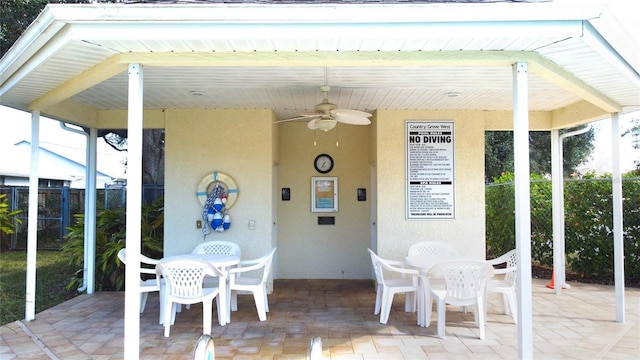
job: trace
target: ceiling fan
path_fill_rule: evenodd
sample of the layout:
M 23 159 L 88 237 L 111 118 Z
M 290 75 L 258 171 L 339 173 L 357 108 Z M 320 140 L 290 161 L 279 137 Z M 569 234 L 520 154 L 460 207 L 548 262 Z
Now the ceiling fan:
M 368 119 L 372 114 L 358 110 L 346 109 L 340 109 L 334 104 L 329 102 L 328 98 L 328 94 L 331 88 L 327 85 L 324 85 L 319 87 L 323 94 L 323 102 L 314 106 L 314 112 L 308 113 L 302 113 L 297 117 L 281 120 L 275 123 L 303 120 L 309 120 L 307 127 L 313 130 L 319 129 L 325 131 L 333 129 L 338 122 L 353 125 L 368 125 L 372 122 Z

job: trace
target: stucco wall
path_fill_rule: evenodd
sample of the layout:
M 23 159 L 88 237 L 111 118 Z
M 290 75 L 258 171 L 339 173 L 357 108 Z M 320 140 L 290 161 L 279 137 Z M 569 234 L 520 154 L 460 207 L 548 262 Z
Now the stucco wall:
M 356 194 L 357 188 L 366 188 L 370 196 L 369 173 L 370 130 L 368 126 L 338 125 L 337 129 L 326 132 L 309 130 L 304 121 L 278 124 L 280 144 L 278 174 L 279 189 L 286 187 L 291 188 L 291 201 L 278 200 L 278 278 L 313 278 L 356 279 L 369 278 L 370 261 L 366 252 L 370 237 L 370 200 L 358 202 Z M 311 213 L 311 178 L 315 176 L 338 176 L 338 213 Z M 336 164 L 331 172 L 323 175 L 315 171 L 312 163 L 319 153 L 329 153 L 333 158 Z M 335 216 L 335 225 L 317 225 L 317 216 Z
M 207 240 L 228 240 L 240 244 L 243 258 L 250 259 L 264 255 L 272 246 L 272 191 L 273 153 L 272 149 L 273 113 L 269 110 L 166 110 L 165 207 L 165 256 L 188 253 L 203 240 L 202 230 L 196 228 L 196 221 L 201 219 L 202 207 L 196 196 L 197 186 L 206 175 L 216 171 L 225 173 L 233 178 L 239 189 L 239 195 L 235 204 L 229 210 L 232 224 L 230 229 L 222 233 L 215 232 L 207 236 Z M 255 221 L 255 230 L 250 230 L 248 226 L 250 220 Z
M 370 278 L 370 261 L 365 249 L 371 246 L 371 236 L 377 237 L 377 249 L 382 257 L 403 259 L 411 243 L 424 240 L 448 241 L 463 254 L 483 258 L 485 251 L 484 168 L 484 112 L 377 111 L 371 127 L 338 125 L 338 129 L 327 132 L 309 130 L 303 121 L 273 125 L 274 117 L 270 110 L 166 110 L 165 255 L 187 253 L 203 239 L 201 231 L 195 227 L 202 210 L 195 194 L 198 183 L 206 175 L 216 170 L 233 176 L 240 190 L 238 201 L 230 210 L 233 225 L 228 232 L 210 234 L 207 239 L 224 239 L 240 243 L 244 258 L 259 257 L 272 246 L 279 246 L 275 265 L 278 278 Z M 455 121 L 456 185 L 456 219 L 440 221 L 409 221 L 405 219 L 405 145 L 404 132 L 406 120 Z M 339 181 L 339 211 L 335 213 L 311 213 L 311 180 L 312 176 L 337 176 Z M 335 161 L 334 169 L 326 175 L 318 174 L 313 167 L 313 160 L 320 152 L 332 155 Z M 335 216 L 335 225 L 317 225 L 317 217 Z M 358 188 L 367 188 L 367 201 L 357 202 L 356 192 Z M 282 201 L 279 191 L 284 187 L 291 188 L 291 201 Z M 377 213 L 375 234 L 371 233 L 371 206 Z M 376 195 L 371 183 L 371 165 L 375 165 Z M 249 220 L 255 220 L 255 231 L 248 228 Z M 277 236 L 273 225 L 277 220 Z M 271 215 L 277 208 L 277 216 Z
M 452 244 L 461 254 L 482 259 L 485 253 L 484 164 L 484 112 L 395 111 L 377 110 L 376 115 L 377 124 L 376 131 L 377 153 L 376 152 L 378 198 L 377 203 L 377 244 L 378 252 L 382 257 L 399 260 L 404 258 L 410 245 L 419 241 L 442 241 Z M 405 124 L 406 120 L 435 121 L 455 121 L 455 166 L 456 220 L 406 220 L 405 209 Z

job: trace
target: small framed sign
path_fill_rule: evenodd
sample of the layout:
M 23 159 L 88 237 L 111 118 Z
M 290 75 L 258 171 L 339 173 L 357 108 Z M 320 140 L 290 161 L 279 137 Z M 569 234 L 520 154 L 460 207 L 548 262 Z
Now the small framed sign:
M 312 202 L 311 207 L 312 212 L 338 212 L 338 177 L 312 177 L 311 182 L 311 198 Z

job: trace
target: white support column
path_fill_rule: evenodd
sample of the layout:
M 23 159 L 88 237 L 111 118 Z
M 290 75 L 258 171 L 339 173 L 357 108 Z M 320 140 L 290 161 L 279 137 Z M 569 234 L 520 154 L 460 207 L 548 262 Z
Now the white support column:
M 560 135 L 558 130 L 552 130 L 552 154 L 551 158 L 552 166 L 552 201 L 553 205 L 552 209 L 553 219 L 553 266 L 554 288 L 556 295 L 562 294 L 563 288 L 569 289 L 570 285 L 566 284 L 566 268 L 565 223 L 564 190 L 563 165 L 563 142 L 565 138 L 583 134 L 589 131 L 590 127 L 585 128 Z
M 33 111 L 31 121 L 31 150 L 30 154 L 31 158 L 29 184 L 28 211 L 27 246 L 26 292 L 25 315 L 25 321 L 31 321 L 35 319 L 36 270 L 37 252 L 38 201 L 39 179 L 39 143 L 40 121 L 40 111 Z
M 140 304 L 139 291 L 140 281 L 141 225 L 142 173 L 143 104 L 143 73 L 141 64 L 130 64 L 128 72 L 129 78 L 128 105 L 128 166 L 127 171 L 126 230 L 127 266 L 125 268 L 125 304 L 124 339 L 124 358 L 128 360 L 139 359 L 140 329 Z
M 624 266 L 624 248 L 622 232 L 623 226 L 623 208 L 622 187 L 620 157 L 620 148 L 619 144 L 620 140 L 619 120 L 618 113 L 612 115 L 611 124 L 612 162 L 612 182 L 613 218 L 614 264 L 615 289 L 616 301 L 616 322 L 620 323 L 624 323 L 625 319 L 625 289 Z
M 86 150 L 85 157 L 85 179 L 84 230 L 84 253 L 83 282 L 78 291 L 82 292 L 86 291 L 89 294 L 93 294 L 95 286 L 95 256 L 96 234 L 96 197 L 97 191 L 96 187 L 97 181 L 97 129 L 93 128 L 89 129 L 89 134 L 82 130 L 67 126 L 64 122 L 60 122 L 61 128 L 66 131 L 72 132 L 85 137 Z
M 513 65 L 514 149 L 514 168 L 515 180 L 516 248 L 518 259 L 517 283 L 518 303 L 518 341 L 519 359 L 531 359 L 533 355 L 532 308 L 531 234 L 530 189 L 529 154 L 529 128 L 528 105 L 528 67 L 526 62 L 518 62 Z
M 97 129 L 91 127 L 87 141 L 87 156 L 85 176 L 86 180 L 85 185 L 85 226 L 84 230 L 85 242 L 85 282 L 87 294 L 93 294 L 95 287 L 96 231 L 96 211 L 97 177 L 96 173 L 97 169 Z
M 553 238 L 553 260 L 554 284 L 564 284 L 564 271 L 562 270 L 564 261 L 561 261 L 565 255 L 564 247 L 565 235 L 564 228 L 565 224 L 564 205 L 563 162 L 563 156 L 561 142 L 558 129 L 551 130 L 551 148 L 552 202 L 552 216 Z M 561 294 L 563 286 L 558 285 L 554 288 L 557 295 Z M 558 275 L 563 274 L 562 280 Z

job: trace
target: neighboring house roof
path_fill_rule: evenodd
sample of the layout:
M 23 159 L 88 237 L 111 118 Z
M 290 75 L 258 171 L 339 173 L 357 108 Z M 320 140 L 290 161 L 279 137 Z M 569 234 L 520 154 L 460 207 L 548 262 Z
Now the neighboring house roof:
M 54 151 L 40 145 L 39 158 L 39 178 L 45 179 L 75 181 L 84 180 L 86 176 L 85 171 L 85 161 L 75 161 Z M 31 143 L 27 141 L 21 141 L 6 149 L 8 156 L 4 156 L 0 164 L 0 175 L 12 177 L 27 178 L 30 176 L 30 159 Z M 97 170 L 96 176 L 103 181 L 111 180 L 113 176 Z
M 339 107 L 367 111 L 386 109 L 512 111 L 512 63 L 528 63 L 528 110 L 546 114 L 551 129 L 607 117 L 614 112 L 628 113 L 640 108 L 640 60 L 637 40 L 622 27 L 605 1 L 463 2 L 397 1 L 306 1 L 185 1 L 82 5 L 50 4 L 0 62 L 0 104 L 24 110 L 38 109 L 45 115 L 103 128 L 113 127 L 104 111 L 127 109 L 127 65 L 134 62 L 144 65 L 144 105 L 145 109 L 188 108 L 273 109 L 280 120 L 311 110 L 323 99 L 318 87 L 326 83 L 332 87 L 328 98 Z M 95 111 L 95 120 L 76 112 L 64 111 L 64 107 Z

